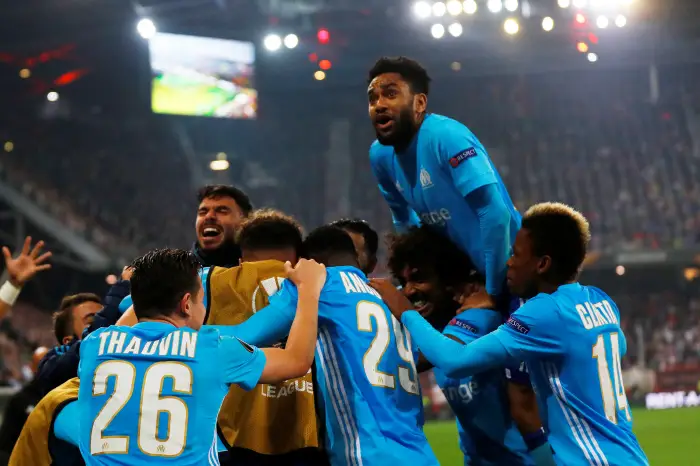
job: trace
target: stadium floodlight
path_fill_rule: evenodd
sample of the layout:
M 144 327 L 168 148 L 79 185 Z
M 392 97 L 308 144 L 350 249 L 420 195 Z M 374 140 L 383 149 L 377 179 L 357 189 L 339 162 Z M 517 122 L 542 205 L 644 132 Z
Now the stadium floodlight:
M 577 13 L 575 17 L 575 21 L 580 24 L 585 24 L 586 20 L 586 17 L 581 13 Z
M 441 24 L 434 24 L 431 28 L 431 34 L 435 39 L 439 39 L 443 37 L 445 33 L 445 29 L 443 25 Z
M 317 70 L 314 74 L 314 79 L 318 81 L 321 81 L 325 79 L 326 75 L 326 73 L 325 72 L 321 70 Z
M 57 92 L 53 91 L 50 92 L 49 91 L 46 97 L 49 102 L 55 102 L 59 99 L 59 95 Z
M 558 4 L 560 8 L 569 8 L 570 6 L 570 0 L 558 0 Z
M 597 61 L 598 59 L 598 57 L 596 53 L 590 52 L 592 53 L 588 53 L 587 58 L 589 62 L 593 63 Z
M 603 29 L 607 28 L 609 24 L 609 20 L 606 16 L 602 15 L 599 15 L 596 20 L 596 24 L 598 28 Z
M 585 8 L 587 5 L 587 0 L 573 0 L 573 2 L 572 3 L 575 8 Z
M 471 15 L 475 14 L 478 8 L 477 4 L 475 0 L 465 0 L 463 3 L 463 11 L 467 14 Z
M 461 69 L 461 63 L 454 61 L 451 65 L 451 69 L 456 72 L 460 71 Z
M 448 33 L 454 37 L 458 37 L 462 34 L 463 30 L 463 26 L 459 23 L 453 23 L 448 26 Z
M 502 10 L 503 6 L 502 1 L 500 0 L 488 0 L 487 4 L 487 8 L 493 13 L 498 13 Z
M 576 46 L 577 50 L 581 53 L 586 53 L 589 51 L 589 47 L 588 44 L 582 41 L 579 41 Z
M 449 0 L 446 5 L 447 11 L 451 16 L 457 16 L 462 13 L 463 8 L 462 7 L 462 2 L 459 0 Z
M 26 79 L 30 77 L 31 76 L 31 72 L 28 68 L 24 68 L 20 70 L 19 75 L 22 79 Z
M 446 13 L 446 7 L 445 3 L 441 2 L 437 2 L 433 4 L 432 9 L 433 15 L 437 17 L 441 17 L 445 15 Z
M 428 2 L 424 1 L 419 1 L 414 4 L 413 11 L 415 16 L 420 19 L 425 19 L 431 16 L 432 10 L 431 6 Z
M 285 46 L 289 49 L 293 49 L 298 45 L 299 41 L 298 36 L 294 34 L 289 34 L 285 36 L 284 41 L 283 41 Z
M 149 39 L 153 37 L 157 33 L 157 29 L 154 23 L 151 19 L 147 18 L 143 18 L 138 21 L 136 28 L 140 36 L 145 39 Z
M 627 23 L 627 20 L 625 16 L 620 14 L 615 19 L 615 25 L 620 28 L 624 27 Z
M 549 17 L 545 17 L 542 21 L 542 27 L 544 31 L 549 32 L 553 30 L 554 26 L 554 22 L 553 18 Z
M 518 8 L 519 4 L 518 0 L 505 0 L 504 5 L 505 9 L 510 12 L 515 12 Z
M 519 29 L 519 25 L 516 19 L 512 18 L 508 18 L 504 23 L 504 31 L 509 35 L 514 35 L 518 33 Z
M 212 160 L 209 165 L 211 170 L 214 171 L 223 171 L 228 169 L 230 165 L 227 159 L 216 159 L 216 160 Z
M 279 50 L 282 45 L 282 40 L 279 35 L 273 34 L 268 34 L 264 39 L 264 45 L 266 49 L 273 52 Z

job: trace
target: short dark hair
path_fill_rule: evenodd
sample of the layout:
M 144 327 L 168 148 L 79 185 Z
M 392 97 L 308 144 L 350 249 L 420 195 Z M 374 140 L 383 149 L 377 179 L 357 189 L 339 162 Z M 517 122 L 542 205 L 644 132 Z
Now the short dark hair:
M 59 344 L 62 344 L 65 337 L 75 336 L 72 328 L 74 319 L 73 310 L 75 307 L 88 302 L 93 302 L 102 305 L 102 301 L 99 296 L 93 293 L 80 293 L 66 296 L 62 299 L 58 309 L 52 316 L 53 321 L 54 333 Z
M 415 94 L 429 94 L 429 89 L 431 80 L 425 68 L 416 61 L 403 56 L 397 57 L 382 57 L 376 62 L 369 72 L 368 80 L 368 84 L 378 76 L 387 73 L 398 73 L 407 82 L 411 90 Z
M 590 237 L 589 223 L 583 215 L 574 209 L 564 204 L 548 202 L 534 205 L 526 211 L 522 221 L 522 228 L 527 230 L 532 241 L 533 253 L 538 256 L 550 256 L 552 261 L 551 270 L 553 278 L 562 281 L 568 281 L 576 277 L 585 258 Z
M 352 239 L 346 231 L 336 226 L 329 225 L 325 225 L 312 230 L 304 241 L 302 249 L 302 256 L 306 258 L 313 259 L 320 263 L 330 266 L 336 262 L 334 259 L 345 256 L 354 258 L 357 263 L 357 253 Z M 357 265 L 356 263 L 346 265 Z
M 434 271 L 440 281 L 447 286 L 457 286 L 480 279 L 469 256 L 462 251 L 448 239 L 426 226 L 412 228 L 404 234 L 390 235 L 388 266 L 393 276 L 402 283 L 403 279 L 402 273 L 406 267 L 422 270 L 430 269 Z
M 245 216 L 248 216 L 253 209 L 250 199 L 246 193 L 240 189 L 229 185 L 207 185 L 201 188 L 200 188 L 197 195 L 198 203 L 200 203 L 205 199 L 224 197 L 227 197 L 233 199 L 239 207 Z
M 249 217 L 244 220 L 239 228 L 235 242 L 244 250 L 267 250 L 287 248 L 292 248 L 299 254 L 303 240 L 303 231 L 301 226 L 294 218 L 274 209 L 260 209 L 253 212 Z
M 329 225 L 334 226 L 362 235 L 365 241 L 365 246 L 372 257 L 377 255 L 379 240 L 377 232 L 373 229 L 367 221 L 360 219 L 346 219 L 348 218 L 334 221 Z
M 179 302 L 186 293 L 195 294 L 201 286 L 199 274 L 201 266 L 195 255 L 189 251 L 178 249 L 156 249 L 134 260 L 131 265 L 133 272 L 131 279 L 131 293 L 135 314 L 139 319 L 173 315 L 178 307 Z

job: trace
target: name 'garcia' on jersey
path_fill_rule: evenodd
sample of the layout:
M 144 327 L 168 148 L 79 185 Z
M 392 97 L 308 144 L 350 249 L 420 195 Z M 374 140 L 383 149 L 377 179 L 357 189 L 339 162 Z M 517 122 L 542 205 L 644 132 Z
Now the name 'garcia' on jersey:
M 176 330 L 169 334 L 165 337 L 158 340 L 148 341 L 142 342 L 141 338 L 133 335 L 126 345 L 126 339 L 129 334 L 121 331 L 105 331 L 99 335 L 100 343 L 98 354 L 101 356 L 105 354 L 125 354 L 153 355 L 157 353 L 160 356 L 177 356 L 182 357 L 195 358 L 198 333 L 194 332 Z
M 610 324 L 620 324 L 611 306 L 607 300 L 602 301 L 594 304 L 587 302 L 576 305 L 576 309 L 584 326 L 587 330 Z

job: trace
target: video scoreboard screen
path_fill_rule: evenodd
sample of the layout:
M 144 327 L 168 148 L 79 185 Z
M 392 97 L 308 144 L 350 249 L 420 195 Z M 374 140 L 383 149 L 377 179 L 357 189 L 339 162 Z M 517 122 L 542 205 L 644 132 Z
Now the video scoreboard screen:
M 254 74 L 255 52 L 253 44 L 248 42 L 162 33 L 157 33 L 149 42 L 152 77 L 152 109 L 155 113 L 166 114 L 243 119 L 254 119 L 257 113 L 257 92 L 254 87 Z

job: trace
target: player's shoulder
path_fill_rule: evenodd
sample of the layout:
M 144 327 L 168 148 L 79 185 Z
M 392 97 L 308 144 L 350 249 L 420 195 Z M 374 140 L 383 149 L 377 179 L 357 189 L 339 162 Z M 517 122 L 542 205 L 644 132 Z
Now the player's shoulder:
M 437 114 L 429 114 L 425 119 L 421 127 L 421 131 L 430 136 L 439 137 L 450 136 L 454 136 L 455 133 L 472 137 L 474 136 L 467 126 L 460 122 L 451 118 Z
M 382 145 L 377 139 L 370 145 L 369 154 L 371 163 L 381 163 L 384 159 L 392 157 L 394 153 L 394 148 L 390 146 Z

